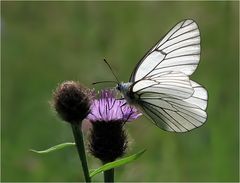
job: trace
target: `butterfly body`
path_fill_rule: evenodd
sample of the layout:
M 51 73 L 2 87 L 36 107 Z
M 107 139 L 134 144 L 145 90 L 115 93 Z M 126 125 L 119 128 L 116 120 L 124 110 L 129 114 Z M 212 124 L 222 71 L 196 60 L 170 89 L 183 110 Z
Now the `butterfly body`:
M 134 106 L 134 104 L 136 105 L 134 94 L 135 93 L 131 92 L 131 87 L 133 83 L 130 82 L 126 83 L 123 82 L 119 83 L 116 87 L 117 91 L 118 89 L 119 91 L 124 97 L 128 103 L 132 105 L 133 104 Z
M 189 78 L 190 75 L 194 72 L 198 65 L 200 58 L 200 33 L 197 24 L 192 20 L 185 20 L 180 22 L 167 33 L 164 38 L 157 42 L 144 56 L 136 66 L 132 74 L 128 83 L 119 83 L 116 88 L 120 91 L 129 104 L 134 105 L 138 108 L 140 108 L 143 113 L 152 120 L 154 124 L 164 130 L 174 132 L 186 132 L 201 126 L 206 121 L 207 115 L 205 111 L 207 106 L 207 101 L 208 97 L 206 89 Z

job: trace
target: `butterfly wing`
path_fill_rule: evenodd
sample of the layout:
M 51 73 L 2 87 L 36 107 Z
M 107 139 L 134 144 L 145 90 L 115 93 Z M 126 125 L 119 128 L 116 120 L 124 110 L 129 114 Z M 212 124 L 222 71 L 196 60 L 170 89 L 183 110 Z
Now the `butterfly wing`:
M 200 59 L 200 33 L 197 24 L 192 20 L 184 20 L 179 23 L 175 26 L 167 33 L 163 39 L 157 42 L 145 55 L 140 61 L 133 72 L 129 81 L 134 82 L 144 78 L 153 76 L 166 71 L 176 71 L 181 72 L 187 75 L 191 75 L 195 70 L 197 66 Z
M 207 104 L 207 91 L 197 83 L 188 79 L 183 77 L 187 77 L 182 73 L 177 73 L 173 72 L 166 75 L 168 78 L 167 80 L 163 79 L 155 80 L 142 80 L 131 87 L 133 91 L 138 105 L 143 112 L 159 127 L 164 130 L 168 131 L 179 132 L 184 132 L 189 131 L 202 125 L 206 121 L 207 115 L 205 111 Z M 180 79 L 176 80 L 168 79 L 174 75 L 174 78 L 177 74 Z M 151 86 L 149 81 L 152 81 Z M 147 86 L 149 87 L 140 87 L 141 86 Z
M 130 81 L 133 83 L 130 90 L 134 95 L 135 102 L 142 110 L 157 126 L 166 131 L 185 132 L 201 126 L 206 120 L 207 116 L 205 110 L 207 106 L 207 91 L 198 84 L 190 80 L 188 76 L 194 72 L 200 59 L 200 34 L 197 24 L 192 20 L 184 20 L 176 25 L 173 29 L 168 32 L 164 38 L 157 43 L 154 47 L 150 49 L 140 62 L 139 62 L 131 76 Z

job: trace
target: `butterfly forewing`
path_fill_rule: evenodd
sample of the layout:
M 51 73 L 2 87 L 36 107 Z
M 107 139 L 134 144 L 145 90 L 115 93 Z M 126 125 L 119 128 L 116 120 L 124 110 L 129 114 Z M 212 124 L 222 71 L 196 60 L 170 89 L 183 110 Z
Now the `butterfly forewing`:
M 169 72 L 165 74 L 158 77 L 142 79 L 135 83 L 132 87 L 132 92 L 133 92 L 140 96 L 143 94 L 147 93 L 160 94 L 165 94 L 165 95 L 179 98 L 186 99 L 190 97 L 193 93 L 194 91 L 190 83 L 190 81 L 188 77 L 184 74 L 179 72 Z
M 168 32 L 164 38 L 157 43 L 154 47 L 150 49 L 144 57 L 139 62 L 131 76 L 130 81 L 133 82 L 144 78 L 151 74 L 154 74 L 167 71 L 171 71 L 182 72 L 187 75 L 191 75 L 195 70 L 198 64 L 200 57 L 200 33 L 197 24 L 192 20 L 184 20 L 178 24 Z

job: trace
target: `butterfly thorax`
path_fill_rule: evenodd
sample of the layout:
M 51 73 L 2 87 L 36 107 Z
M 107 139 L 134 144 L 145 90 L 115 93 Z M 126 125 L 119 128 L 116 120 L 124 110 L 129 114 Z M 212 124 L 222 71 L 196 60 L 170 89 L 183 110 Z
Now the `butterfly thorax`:
M 117 91 L 118 89 L 127 101 L 129 104 L 133 104 L 134 102 L 134 96 L 132 91 L 131 93 L 131 87 L 132 83 L 131 82 L 125 83 L 122 82 L 120 83 L 116 86 Z

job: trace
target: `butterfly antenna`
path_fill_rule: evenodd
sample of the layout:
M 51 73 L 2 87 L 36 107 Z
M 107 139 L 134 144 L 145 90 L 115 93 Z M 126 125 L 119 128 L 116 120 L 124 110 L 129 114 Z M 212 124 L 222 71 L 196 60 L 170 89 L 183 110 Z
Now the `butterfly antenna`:
M 101 81 L 97 82 L 93 82 L 92 85 L 104 83 L 114 83 L 118 84 L 118 82 L 116 81 Z
M 117 77 L 113 71 L 113 70 L 110 65 L 104 57 L 104 61 L 107 65 L 111 71 L 115 78 L 118 84 L 119 82 L 120 84 L 120 82 Z

